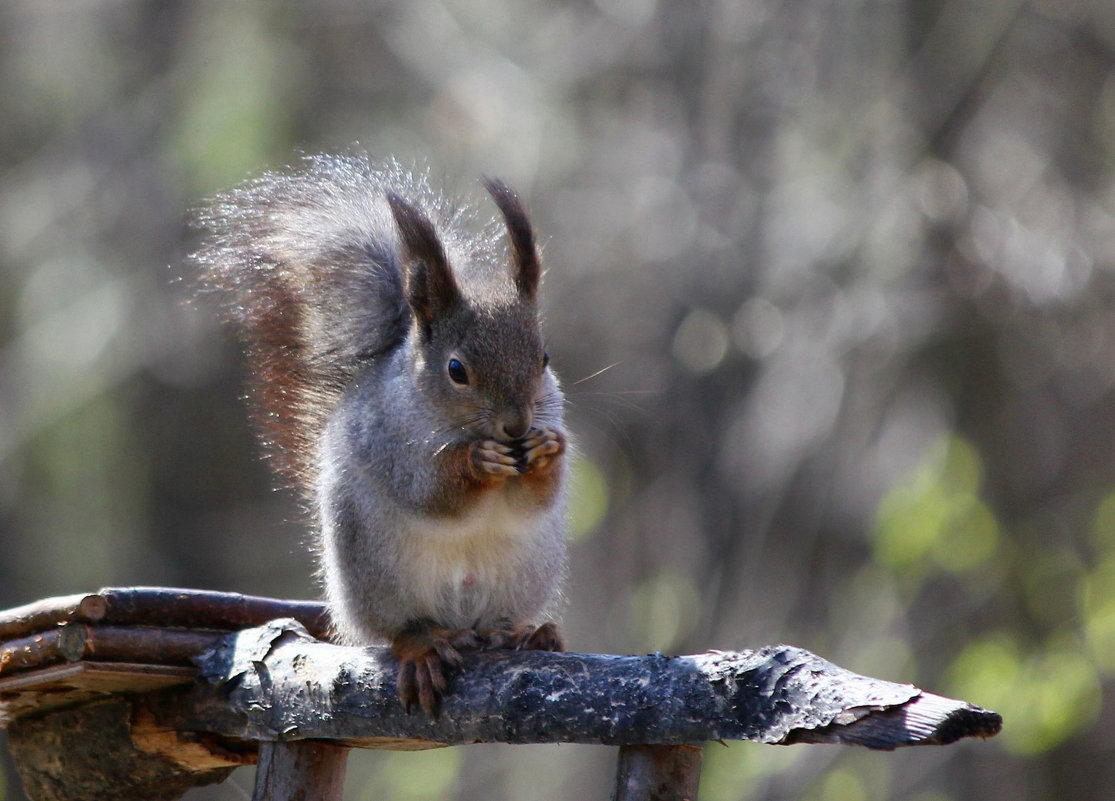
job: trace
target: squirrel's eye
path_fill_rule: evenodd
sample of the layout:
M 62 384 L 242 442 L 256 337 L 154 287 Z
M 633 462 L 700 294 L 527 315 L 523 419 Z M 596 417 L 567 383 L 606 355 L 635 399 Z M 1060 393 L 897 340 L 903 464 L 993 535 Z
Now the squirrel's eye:
M 454 382 L 461 385 L 467 385 L 469 382 L 468 374 L 463 364 L 457 358 L 452 358 L 448 361 L 447 370 L 450 379 Z
M 550 359 L 548 352 L 543 352 L 542 366 L 544 370 L 548 366 Z

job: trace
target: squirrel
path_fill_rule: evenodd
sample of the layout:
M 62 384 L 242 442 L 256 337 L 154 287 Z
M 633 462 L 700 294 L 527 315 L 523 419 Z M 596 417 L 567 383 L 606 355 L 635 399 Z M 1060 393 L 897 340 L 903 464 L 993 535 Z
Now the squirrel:
M 319 568 L 337 640 L 355 646 L 387 641 L 398 664 L 397 687 L 403 706 L 436 715 L 451 672 L 464 667 L 463 652 L 492 648 L 564 650 L 562 635 L 549 617 L 559 601 L 567 562 L 565 535 L 566 471 L 563 396 L 542 341 L 537 298 L 542 266 L 531 223 L 519 196 L 497 179 L 483 181 L 502 218 L 480 226 L 473 211 L 457 206 L 395 162 L 374 163 L 364 154 L 306 156 L 301 166 L 264 174 L 210 200 L 193 218 L 205 241 L 189 258 L 198 270 L 202 291 L 215 293 L 242 340 L 251 375 L 249 405 L 273 467 L 281 478 L 300 489 L 317 519 Z

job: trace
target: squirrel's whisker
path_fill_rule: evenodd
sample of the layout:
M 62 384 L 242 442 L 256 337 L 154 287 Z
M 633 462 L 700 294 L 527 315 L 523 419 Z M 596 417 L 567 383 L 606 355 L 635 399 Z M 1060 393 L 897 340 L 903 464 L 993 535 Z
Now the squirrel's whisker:
M 589 375 L 572 382 L 573 387 L 598 377 L 622 363 L 617 361 L 600 369 Z

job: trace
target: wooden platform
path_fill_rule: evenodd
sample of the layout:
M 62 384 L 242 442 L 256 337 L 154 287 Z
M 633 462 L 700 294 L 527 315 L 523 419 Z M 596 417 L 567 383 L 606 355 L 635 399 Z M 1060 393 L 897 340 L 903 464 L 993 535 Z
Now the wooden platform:
M 276 618 L 295 618 L 321 638 L 328 636 L 329 620 L 324 606 L 319 602 L 281 600 L 232 593 L 170 588 L 104 588 L 99 592 L 46 599 L 0 613 L 0 728 L 25 715 L 45 712 L 125 693 L 144 693 L 193 682 L 198 670 L 192 660 L 229 633 L 256 626 Z
M 348 647 L 329 643 L 329 619 L 322 604 L 207 591 L 142 588 L 107 588 L 95 593 L 48 599 L 0 613 L 0 719 L 27 792 L 35 801 L 98 801 L 178 798 L 191 787 L 222 781 L 234 767 L 259 761 L 254 800 L 303 797 L 337 801 L 341 798 L 346 748 L 415 749 L 477 743 L 587 743 L 620 746 L 614 798 L 620 801 L 696 798 L 703 743 L 732 738 L 774 744 L 831 743 L 888 750 L 913 745 L 940 745 L 997 734 L 1003 722 L 997 713 L 901 684 L 855 674 L 802 649 L 782 644 L 741 652 L 643 656 L 497 651 L 464 653 L 465 669 L 451 674 L 439 716 L 406 713 L 396 694 L 396 664 L 387 647 Z

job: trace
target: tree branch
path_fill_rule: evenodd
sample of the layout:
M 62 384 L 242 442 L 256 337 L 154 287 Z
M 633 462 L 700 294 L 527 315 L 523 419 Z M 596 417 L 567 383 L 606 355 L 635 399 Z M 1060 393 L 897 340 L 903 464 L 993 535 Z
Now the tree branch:
M 527 652 L 493 652 L 470 656 L 464 671 L 452 676 L 439 719 L 405 713 L 396 695 L 395 665 L 386 648 L 351 648 L 317 642 L 294 620 L 281 620 L 227 637 L 198 660 L 202 678 L 189 694 L 167 699 L 153 710 L 164 726 L 259 741 L 328 740 L 361 747 L 419 748 L 482 742 L 528 743 L 681 744 L 730 739 L 782 744 L 805 742 L 847 743 L 887 750 L 906 745 L 951 743 L 962 737 L 992 737 L 1001 727 L 1000 715 L 964 702 L 925 693 L 915 687 L 857 675 L 801 649 L 783 645 L 739 653 L 713 652 L 690 656 L 621 656 Z
M 275 618 L 288 617 L 298 619 L 314 636 L 325 637 L 330 626 L 325 606 L 319 602 L 284 600 L 226 592 L 155 587 L 129 587 L 125 588 L 104 588 L 95 593 L 50 598 L 0 612 L 0 642 L 24 637 L 68 623 L 83 623 L 113 625 L 144 625 L 164 627 L 211 628 L 232 631 L 260 625 Z

